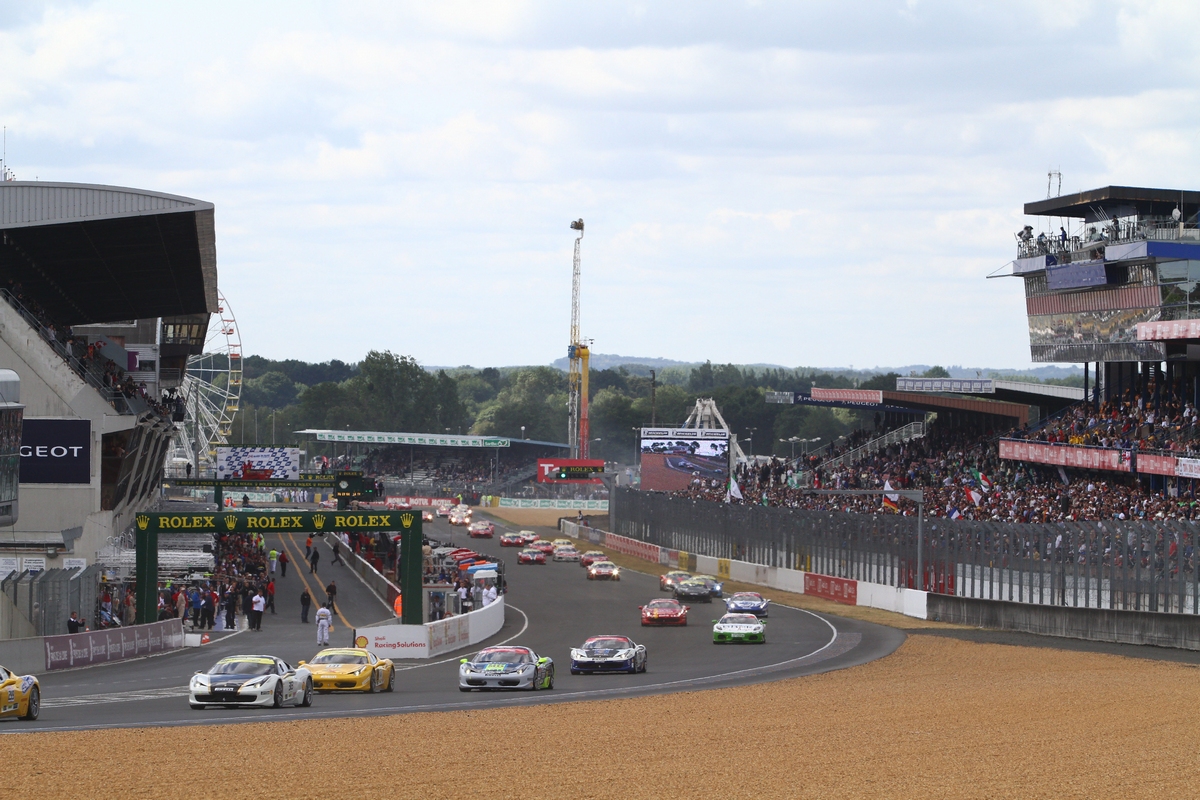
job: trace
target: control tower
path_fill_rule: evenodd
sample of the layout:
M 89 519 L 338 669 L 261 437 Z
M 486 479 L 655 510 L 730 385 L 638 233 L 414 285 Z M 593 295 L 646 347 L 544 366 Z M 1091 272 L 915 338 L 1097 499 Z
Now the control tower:
M 1011 274 L 1024 280 L 1032 360 L 1036 362 L 1084 363 L 1090 386 L 1099 389 L 1087 395 L 1098 399 L 1132 390 L 1145 394 L 1149 386 L 1168 386 L 1193 402 L 1200 393 L 1200 226 L 1200 191 L 1110 186 L 1024 204 L 1024 213 L 1034 219 L 1016 234 L 1016 254 Z

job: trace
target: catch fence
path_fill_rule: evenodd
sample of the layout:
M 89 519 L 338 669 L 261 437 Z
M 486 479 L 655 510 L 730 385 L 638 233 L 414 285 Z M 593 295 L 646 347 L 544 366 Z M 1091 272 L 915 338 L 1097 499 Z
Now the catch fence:
M 68 619 L 74 611 L 85 624 L 93 628 L 100 628 L 100 580 L 103 570 L 95 564 L 82 570 L 70 569 L 53 569 L 36 572 L 11 573 L 0 582 L 0 592 L 7 596 L 17 611 L 32 625 L 35 635 L 40 636 L 55 635 L 68 633 Z M 12 636 L 11 631 L 0 631 L 0 639 Z
M 922 577 L 918 580 L 918 517 L 893 514 L 860 514 L 718 503 L 618 488 L 610 519 L 612 532 L 671 549 L 712 556 L 963 597 L 1074 607 L 1200 614 L 1200 572 L 1197 568 L 1200 527 L 1191 522 L 1171 520 L 1067 522 L 1031 524 L 925 518 L 919 544 Z

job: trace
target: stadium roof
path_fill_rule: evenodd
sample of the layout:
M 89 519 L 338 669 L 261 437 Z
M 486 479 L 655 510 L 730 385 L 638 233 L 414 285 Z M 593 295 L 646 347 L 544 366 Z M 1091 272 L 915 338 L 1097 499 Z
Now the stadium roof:
M 1136 187 L 1109 186 L 1024 204 L 1024 213 L 1028 215 L 1067 217 L 1076 217 L 1094 221 L 1097 217 L 1094 210 L 1103 208 L 1109 216 L 1127 216 L 1135 213 L 1141 216 L 1169 216 L 1177 205 L 1186 218 L 1193 216 L 1200 207 L 1200 192 Z
M 445 434 L 317 429 L 304 429 L 293 433 L 314 436 L 317 441 L 347 442 L 386 445 L 391 444 L 405 444 L 427 446 L 466 447 L 509 447 L 513 444 L 536 445 L 564 448 L 568 448 L 569 444 L 526 439 L 486 436 Z
M 212 203 L 163 193 L 119 187 L 65 183 L 0 181 L 0 279 L 13 281 L 53 319 L 64 324 L 101 323 L 132 319 L 215 313 L 218 307 L 214 212 Z

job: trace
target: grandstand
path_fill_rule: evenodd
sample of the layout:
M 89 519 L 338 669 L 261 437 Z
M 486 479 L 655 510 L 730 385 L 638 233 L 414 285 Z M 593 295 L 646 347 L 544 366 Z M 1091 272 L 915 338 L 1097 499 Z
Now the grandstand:
M 0 575 L 58 567 L 77 568 L 93 565 L 102 552 L 112 551 L 137 514 L 155 502 L 165 459 L 183 407 L 179 393 L 189 356 L 201 352 L 210 314 L 218 308 L 213 204 L 159 192 L 109 186 L 11 181 L 0 183 L 0 350 L 0 366 L 18 373 L 25 413 L 20 472 L 20 516 L 16 524 L 0 529 Z

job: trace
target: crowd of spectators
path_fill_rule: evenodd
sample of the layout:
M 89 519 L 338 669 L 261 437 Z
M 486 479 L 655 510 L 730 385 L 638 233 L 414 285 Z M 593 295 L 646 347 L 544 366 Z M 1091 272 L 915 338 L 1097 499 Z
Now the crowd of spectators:
M 1146 451 L 1162 451 L 1187 454 L 1200 452 L 1200 413 L 1192 403 L 1166 386 L 1160 395 L 1152 384 L 1145 396 L 1127 389 L 1122 397 L 1103 401 L 1098 409 L 1092 404 L 1078 404 L 1031 432 L 1016 432 L 1011 435 L 1036 441 Z
M 71 327 L 57 324 L 35 300 L 24 292 L 20 284 L 9 280 L 2 293 L 18 311 L 23 311 L 27 319 L 47 342 L 78 374 L 109 393 L 110 403 L 117 395 L 129 401 L 136 397 L 165 418 L 183 410 L 183 399 L 173 389 L 157 397 L 148 391 L 144 382 L 136 382 L 126 369 L 99 354 L 97 344 L 75 335 Z
M 501 458 L 499 464 L 495 463 L 494 453 L 490 450 L 466 453 L 425 449 L 410 450 L 405 444 L 378 448 L 368 453 L 363 459 L 362 468 L 367 474 L 386 476 L 399 481 L 418 481 L 458 487 L 500 482 L 529 467 L 531 463 L 517 463 L 511 457 Z
M 800 474 L 792 470 L 786 461 L 777 459 L 759 465 L 743 464 L 734 471 L 737 489 L 697 477 L 686 491 L 677 494 L 694 498 L 824 511 L 863 513 L 894 513 L 915 514 L 916 504 L 896 496 L 885 503 L 884 495 L 817 495 L 807 489 L 923 489 L 926 516 L 1018 523 L 1035 523 L 1071 520 L 1140 519 L 1200 519 L 1200 507 L 1195 504 L 1191 482 L 1183 478 L 1163 491 L 1151 490 L 1135 476 L 1118 473 L 1088 472 L 999 459 L 996 432 L 942 431 L 934 424 L 926 437 L 891 446 L 848 465 L 804 473 L 805 485 L 799 485 Z M 1091 420 L 1082 410 L 1074 410 L 1056 425 L 1068 430 L 1074 422 Z

